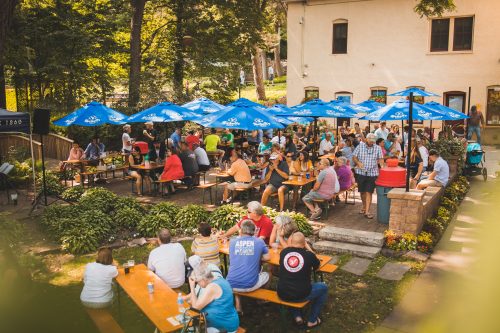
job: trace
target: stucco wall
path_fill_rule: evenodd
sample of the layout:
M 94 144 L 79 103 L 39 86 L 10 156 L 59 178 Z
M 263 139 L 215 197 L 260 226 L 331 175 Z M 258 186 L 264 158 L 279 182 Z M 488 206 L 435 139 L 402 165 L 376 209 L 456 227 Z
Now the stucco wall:
M 413 10 L 414 0 L 309 1 L 305 2 L 288 2 L 288 49 L 287 104 L 292 105 L 300 103 L 304 97 L 304 87 L 318 87 L 321 99 L 328 100 L 335 99 L 335 92 L 346 91 L 353 93 L 353 102 L 358 103 L 370 97 L 370 87 L 380 86 L 387 87 L 389 94 L 404 89 L 408 86 L 423 86 L 427 90 L 443 95 L 446 91 L 461 91 L 467 93 L 471 86 L 471 105 L 478 104 L 485 113 L 487 86 L 500 85 L 500 0 L 455 0 L 457 10 L 444 16 L 475 15 L 473 51 L 457 53 L 436 54 L 429 52 L 430 24 L 426 18 L 420 18 Z M 332 23 L 338 19 L 348 20 L 348 54 L 332 54 Z M 443 103 L 443 97 L 425 99 Z M 487 137 L 492 140 L 496 131 L 490 130 Z M 388 97 L 388 102 L 395 101 L 395 97 Z M 441 127 L 440 122 L 435 122 L 436 127 Z M 500 134 L 495 141 L 500 142 Z

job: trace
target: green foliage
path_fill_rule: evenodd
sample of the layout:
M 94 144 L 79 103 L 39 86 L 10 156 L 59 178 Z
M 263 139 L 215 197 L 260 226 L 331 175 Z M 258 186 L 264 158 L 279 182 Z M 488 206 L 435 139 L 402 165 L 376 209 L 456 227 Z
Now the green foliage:
M 54 173 L 50 171 L 46 171 L 45 173 L 46 175 L 45 179 L 46 183 L 46 191 L 47 195 L 61 195 L 65 188 L 64 187 L 61 183 L 61 182 L 58 176 Z M 36 174 L 36 185 L 38 193 L 42 193 L 43 189 L 43 186 L 42 173 L 40 172 Z
M 227 230 L 236 224 L 246 214 L 246 210 L 242 207 L 238 207 L 233 205 L 222 205 L 214 210 L 210 215 L 208 222 L 213 228 L 220 230 Z
M 275 223 L 275 219 L 278 215 L 283 214 L 291 217 L 293 221 L 297 224 L 298 230 L 306 236 L 311 235 L 313 230 L 306 216 L 301 213 L 292 211 L 279 212 L 269 207 L 264 206 L 264 211 L 267 216 L 271 218 L 274 224 Z
M 104 213 L 109 213 L 113 210 L 113 206 L 117 198 L 116 194 L 104 188 L 100 187 L 94 187 L 86 191 L 79 201 L 80 206 L 85 207 L 86 210 L 98 210 Z
M 454 213 L 457 209 L 458 208 L 458 204 L 454 201 L 444 196 L 441 198 L 440 205 L 447 209 L 451 212 Z
M 435 218 L 428 218 L 423 227 L 423 230 L 428 232 L 432 234 L 434 239 L 436 240 L 440 239 L 441 236 L 444 231 L 445 227 L 444 225 L 439 219 Z
M 113 207 L 115 212 L 125 208 L 130 208 L 139 212 L 144 213 L 145 211 L 144 207 L 133 197 L 128 196 L 124 197 L 122 196 L 118 196 L 114 202 Z
M 136 228 L 138 224 L 144 216 L 143 212 L 140 211 L 131 207 L 124 207 L 115 211 L 113 215 L 114 224 L 121 227 L 125 229 L 132 230 Z
M 83 194 L 85 190 L 84 190 L 83 186 L 79 185 L 78 186 L 74 186 L 66 189 L 61 195 L 62 198 L 68 201 L 72 202 L 76 202 L 80 199 Z
M 155 205 L 150 209 L 149 214 L 151 215 L 155 215 L 162 214 L 168 216 L 172 224 L 175 221 L 176 217 L 180 210 L 179 206 L 171 202 L 162 202 Z
M 431 250 L 433 243 L 433 238 L 431 234 L 425 231 L 420 233 L 417 237 L 417 249 L 421 252 L 427 253 Z
M 464 159 L 466 151 L 466 147 L 461 139 L 454 137 L 445 137 L 437 140 L 431 143 L 429 148 L 437 150 L 440 154 L 443 159 L 448 161 L 451 157 L 455 158 L 458 157 L 458 168 L 457 173 L 461 174 L 464 163 Z
M 447 225 L 450 221 L 452 217 L 452 213 L 447 209 L 444 207 L 439 207 L 437 213 L 437 219 L 441 221 L 444 225 Z
M 82 254 L 91 252 L 96 250 L 99 245 L 97 233 L 91 228 L 80 228 L 77 232 L 76 229 L 70 230 L 61 238 L 62 248 L 74 254 Z
M 453 0 L 420 0 L 414 8 L 414 11 L 420 15 L 420 17 L 425 17 L 423 16 L 430 17 L 441 16 L 444 12 L 449 11 L 453 11 L 456 7 Z
M 13 219 L 8 218 L 5 214 L 0 214 L 0 248 L 9 246 L 11 248 L 16 248 L 23 236 L 24 231 L 24 227 L 17 221 Z
M 138 229 L 141 234 L 146 237 L 155 237 L 160 229 L 165 228 L 169 229 L 173 234 L 175 230 L 174 225 L 174 221 L 166 214 L 157 214 L 155 215 L 147 215 L 143 217 L 140 221 L 138 225 Z
M 417 237 L 410 233 L 405 233 L 401 235 L 396 234 L 390 230 L 385 231 L 386 242 L 386 246 L 391 249 L 397 251 L 411 251 L 417 249 Z
M 207 222 L 209 217 L 209 212 L 205 210 L 203 206 L 191 204 L 185 206 L 180 209 L 176 216 L 175 220 L 175 224 L 176 228 L 181 229 L 187 234 L 192 233 L 196 233 L 197 231 L 198 224 L 202 222 Z

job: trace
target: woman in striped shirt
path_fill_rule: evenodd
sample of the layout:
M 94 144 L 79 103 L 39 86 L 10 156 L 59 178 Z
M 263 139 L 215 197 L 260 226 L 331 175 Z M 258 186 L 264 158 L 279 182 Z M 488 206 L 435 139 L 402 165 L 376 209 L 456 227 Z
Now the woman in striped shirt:
M 211 227 L 207 222 L 203 222 L 199 224 L 198 231 L 200 232 L 201 236 L 196 237 L 193 241 L 191 246 L 192 254 L 200 256 L 206 263 L 210 263 L 218 266 L 220 265 L 219 250 L 219 246 L 218 242 L 217 237 L 211 235 Z

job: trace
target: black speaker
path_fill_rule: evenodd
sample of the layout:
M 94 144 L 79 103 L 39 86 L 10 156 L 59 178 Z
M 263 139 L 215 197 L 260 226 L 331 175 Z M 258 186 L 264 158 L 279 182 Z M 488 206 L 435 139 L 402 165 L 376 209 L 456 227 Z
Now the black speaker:
M 44 109 L 38 108 L 34 110 L 33 124 L 33 128 L 32 133 L 41 135 L 45 135 L 49 134 L 50 111 L 49 109 Z

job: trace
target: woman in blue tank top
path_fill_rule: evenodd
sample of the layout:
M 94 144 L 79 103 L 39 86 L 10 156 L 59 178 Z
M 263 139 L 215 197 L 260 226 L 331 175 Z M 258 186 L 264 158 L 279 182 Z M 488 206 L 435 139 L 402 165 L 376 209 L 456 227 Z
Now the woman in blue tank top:
M 239 326 L 239 318 L 234 305 L 232 289 L 227 281 L 223 278 L 214 278 L 211 270 L 204 263 L 193 271 L 189 279 L 191 290 L 195 290 L 196 283 L 205 290 L 199 299 L 195 293 L 191 293 L 188 300 L 193 308 L 198 309 L 204 313 L 207 321 L 207 333 L 215 333 L 221 331 L 236 332 Z

